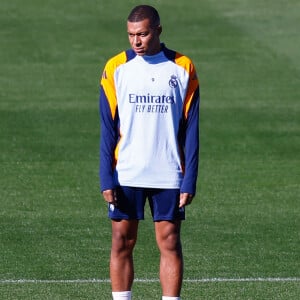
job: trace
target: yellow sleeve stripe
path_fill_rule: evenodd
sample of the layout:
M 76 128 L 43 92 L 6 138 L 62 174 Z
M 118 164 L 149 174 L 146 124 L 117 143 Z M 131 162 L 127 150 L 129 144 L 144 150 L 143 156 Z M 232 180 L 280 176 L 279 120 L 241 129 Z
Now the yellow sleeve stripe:
M 109 104 L 113 120 L 115 117 L 117 106 L 116 87 L 115 89 L 114 75 L 116 68 L 122 64 L 126 63 L 127 59 L 126 52 L 124 51 L 112 58 L 108 61 L 105 67 L 100 81 L 100 85 L 102 86 L 108 102 Z
M 179 53 L 177 53 L 175 58 L 175 62 L 178 66 L 179 65 L 185 69 L 188 73 L 190 77 L 184 103 L 184 107 L 183 109 L 185 118 L 187 118 L 190 107 L 196 90 L 199 86 L 199 83 L 194 65 L 193 64 L 189 58 Z

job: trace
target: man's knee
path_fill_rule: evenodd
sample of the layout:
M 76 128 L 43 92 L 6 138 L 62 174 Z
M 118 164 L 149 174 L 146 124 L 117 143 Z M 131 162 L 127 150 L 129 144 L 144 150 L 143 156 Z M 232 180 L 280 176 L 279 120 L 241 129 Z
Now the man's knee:
M 136 239 L 134 238 L 128 238 L 128 237 L 118 233 L 114 233 L 112 236 L 112 252 L 116 254 L 120 254 L 123 253 L 124 255 L 129 254 L 132 252 L 136 242 Z
M 156 237 L 158 246 L 161 251 L 177 251 L 175 252 L 181 251 L 180 229 L 180 225 L 176 224 L 177 223 L 165 222 L 164 220 L 164 222 L 156 226 Z
M 137 228 L 135 224 L 133 225 L 135 226 L 130 226 L 128 222 L 124 222 L 126 223 L 118 223 L 118 225 L 114 224 L 112 230 L 112 252 L 118 253 L 122 253 L 126 254 L 127 253 L 131 253 L 135 245 L 137 237 Z

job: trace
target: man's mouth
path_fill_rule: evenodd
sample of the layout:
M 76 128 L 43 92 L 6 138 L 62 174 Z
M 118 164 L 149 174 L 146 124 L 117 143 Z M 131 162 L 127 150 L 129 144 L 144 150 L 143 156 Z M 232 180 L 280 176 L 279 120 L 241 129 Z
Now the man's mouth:
M 135 52 L 140 54 L 143 53 L 144 53 L 144 49 L 142 48 L 134 48 L 134 50 Z

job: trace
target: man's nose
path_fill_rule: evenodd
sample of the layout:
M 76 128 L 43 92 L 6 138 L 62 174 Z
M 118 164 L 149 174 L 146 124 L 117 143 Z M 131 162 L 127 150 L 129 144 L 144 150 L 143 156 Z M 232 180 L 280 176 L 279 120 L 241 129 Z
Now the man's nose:
M 135 35 L 134 40 L 134 44 L 137 45 L 141 43 L 140 37 L 137 35 Z

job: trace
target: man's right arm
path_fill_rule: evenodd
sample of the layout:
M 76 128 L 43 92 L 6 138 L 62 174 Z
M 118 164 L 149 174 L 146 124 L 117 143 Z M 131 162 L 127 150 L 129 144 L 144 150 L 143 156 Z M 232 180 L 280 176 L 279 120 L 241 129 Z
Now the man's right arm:
M 100 91 L 99 104 L 101 133 L 100 140 L 100 180 L 101 192 L 107 190 L 112 190 L 115 188 L 114 175 L 115 159 L 114 154 L 115 150 L 118 140 L 118 119 L 116 95 L 115 90 L 113 77 L 113 73 L 107 64 L 101 79 L 100 87 Z

